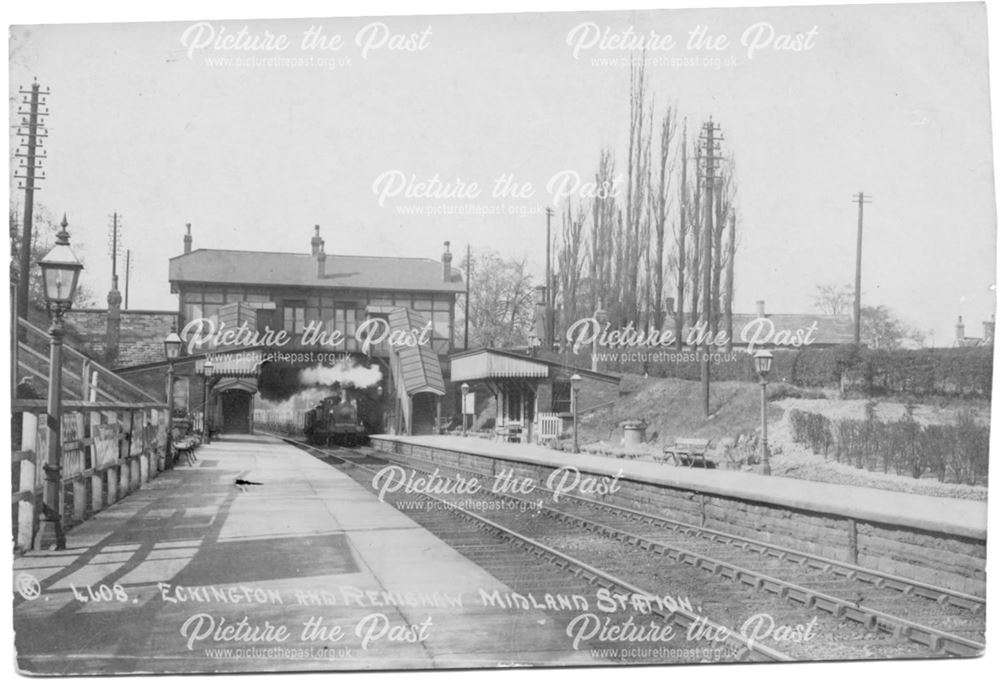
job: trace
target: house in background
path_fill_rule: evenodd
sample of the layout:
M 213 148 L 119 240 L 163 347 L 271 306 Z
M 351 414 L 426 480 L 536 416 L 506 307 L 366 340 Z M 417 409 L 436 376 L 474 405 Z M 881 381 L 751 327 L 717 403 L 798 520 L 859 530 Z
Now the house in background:
M 956 324 L 956 336 L 954 344 L 955 347 L 964 347 L 993 346 L 994 342 L 995 326 L 995 315 L 992 315 L 989 321 L 983 321 L 983 337 L 967 337 L 962 316 L 959 316 Z

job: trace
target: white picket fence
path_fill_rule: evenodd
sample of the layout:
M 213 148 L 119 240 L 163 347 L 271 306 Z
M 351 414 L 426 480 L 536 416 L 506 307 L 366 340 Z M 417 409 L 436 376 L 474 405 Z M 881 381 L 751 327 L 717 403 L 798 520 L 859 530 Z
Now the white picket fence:
M 538 413 L 536 424 L 536 439 L 538 443 L 544 443 L 548 441 L 557 439 L 561 436 L 562 428 L 562 420 L 556 413 Z

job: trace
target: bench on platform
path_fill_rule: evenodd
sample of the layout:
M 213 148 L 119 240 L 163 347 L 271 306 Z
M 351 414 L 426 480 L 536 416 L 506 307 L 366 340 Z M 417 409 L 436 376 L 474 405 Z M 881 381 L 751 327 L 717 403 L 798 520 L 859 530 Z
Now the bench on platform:
M 175 454 L 175 461 L 182 455 L 187 463 L 191 467 L 197 460 L 195 453 L 196 448 L 200 445 L 201 439 L 195 435 L 191 435 L 186 437 L 178 439 L 173 442 L 173 447 Z
M 519 423 L 506 423 L 508 424 L 496 427 L 495 431 L 497 439 L 504 442 L 521 442 L 522 438 L 523 426 Z
M 662 462 L 670 460 L 676 465 L 705 468 L 709 469 L 717 466 L 716 462 L 707 457 L 707 453 L 710 443 L 710 439 L 678 438 L 673 444 L 664 446 Z

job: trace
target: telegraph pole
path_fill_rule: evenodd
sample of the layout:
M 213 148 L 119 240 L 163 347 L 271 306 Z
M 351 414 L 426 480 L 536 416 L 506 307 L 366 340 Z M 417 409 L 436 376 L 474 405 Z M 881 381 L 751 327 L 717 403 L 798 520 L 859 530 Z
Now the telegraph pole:
M 471 278 L 472 267 L 471 254 L 471 245 L 467 245 L 466 268 L 466 292 L 464 306 L 465 315 L 464 324 L 464 348 L 466 351 L 469 347 L 469 326 L 470 304 Z
M 546 315 L 545 326 L 545 331 L 546 337 L 545 344 L 546 350 L 552 350 L 554 341 L 554 294 L 552 284 L 551 253 L 551 220 L 555 211 L 550 207 L 546 207 L 546 247 L 545 306 Z
M 861 337 L 861 284 L 862 252 L 863 230 L 863 206 L 867 203 L 871 203 L 871 197 L 864 194 L 864 192 L 860 192 L 852 198 L 858 205 L 857 243 L 856 252 L 855 290 L 854 309 L 854 345 L 860 345 Z
M 705 223 L 703 230 L 704 253 L 702 266 L 703 276 L 703 296 L 702 317 L 704 324 L 702 331 L 705 341 L 703 348 L 704 356 L 702 360 L 701 373 L 703 412 L 706 419 L 710 414 L 710 373 L 709 356 L 713 340 L 708 339 L 709 330 L 713 327 L 711 323 L 712 315 L 712 279 L 711 275 L 712 245 L 714 234 L 714 189 L 716 174 L 717 155 L 722 137 L 715 134 L 721 128 L 710 119 L 704 124 L 701 139 L 705 152 L 704 158 L 705 164 L 703 178 L 705 182 Z
M 128 310 L 130 273 L 131 267 L 131 250 L 126 250 L 126 271 L 125 276 L 124 299 L 124 309 Z
M 119 237 L 121 216 L 116 211 L 111 218 L 110 232 L 109 237 L 110 241 L 109 246 L 112 259 L 112 278 L 111 289 L 107 296 L 108 310 L 106 340 L 105 361 L 112 368 L 117 361 L 120 345 L 121 311 L 122 297 L 118 287 L 119 280 L 117 272 L 117 261 L 121 246 L 121 241 Z
M 49 113 L 45 99 L 51 92 L 47 89 L 43 92 L 36 80 L 29 89 L 20 88 L 18 92 L 21 96 L 17 114 L 21 117 L 16 133 L 22 140 L 14 156 L 21 158 L 14 176 L 20 180 L 18 188 L 24 190 L 24 213 L 22 239 L 19 263 L 19 279 L 16 302 L 17 317 L 28 318 L 33 220 L 33 195 L 36 188 L 36 181 L 45 179 L 45 173 L 39 169 L 46 156 L 45 151 L 38 151 L 43 145 L 44 138 L 48 136 L 45 126 L 45 118 Z
M 121 249 L 119 237 L 120 222 L 121 216 L 114 211 L 111 218 L 111 224 L 109 227 L 109 250 L 112 261 L 112 289 L 117 291 L 118 287 L 117 259 Z

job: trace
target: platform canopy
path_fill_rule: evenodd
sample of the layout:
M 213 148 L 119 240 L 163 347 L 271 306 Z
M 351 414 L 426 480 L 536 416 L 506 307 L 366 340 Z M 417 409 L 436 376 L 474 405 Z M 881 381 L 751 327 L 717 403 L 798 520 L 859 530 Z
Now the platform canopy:
M 545 378 L 549 376 L 549 364 L 513 353 L 489 348 L 457 354 L 451 357 L 451 380 L 455 382 L 470 380 L 477 380 L 511 378 Z
M 258 349 L 241 349 L 227 352 L 216 352 L 211 354 L 210 358 L 212 362 L 212 377 L 258 377 L 260 373 L 260 367 L 263 360 L 263 352 Z M 195 374 L 204 374 L 204 367 L 205 359 L 203 358 L 195 361 Z

